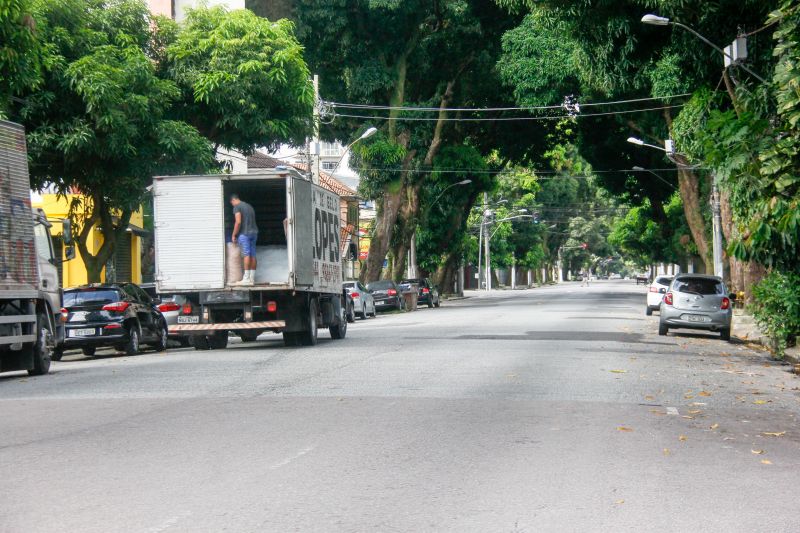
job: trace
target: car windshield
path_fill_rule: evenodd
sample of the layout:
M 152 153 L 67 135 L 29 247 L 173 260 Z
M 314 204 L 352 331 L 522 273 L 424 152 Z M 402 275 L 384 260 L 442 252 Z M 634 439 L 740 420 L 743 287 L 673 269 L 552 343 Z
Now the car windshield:
M 704 295 L 708 295 L 723 294 L 724 292 L 722 283 L 717 280 L 705 278 L 683 278 L 675 281 L 674 288 L 677 292 Z
M 671 282 L 673 278 L 665 277 L 660 277 L 655 280 L 655 284 L 666 285 L 668 286 Z
M 64 305 L 66 308 L 77 306 L 99 304 L 105 304 L 120 301 L 122 298 L 119 291 L 111 289 L 85 289 L 65 292 L 63 297 Z
M 424 279 L 406 279 L 401 282 L 401 283 L 406 285 L 411 284 L 416 284 L 420 286 L 425 286 L 426 284 Z
M 394 282 L 390 280 L 381 280 L 383 281 L 378 281 L 371 283 L 367 286 L 369 290 L 383 290 L 395 287 L 394 286 Z

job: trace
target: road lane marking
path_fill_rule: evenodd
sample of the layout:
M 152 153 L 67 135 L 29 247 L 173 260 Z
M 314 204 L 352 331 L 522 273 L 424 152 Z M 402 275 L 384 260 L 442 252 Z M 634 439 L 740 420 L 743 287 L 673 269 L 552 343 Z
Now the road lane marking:
M 280 468 L 287 465 L 293 461 L 312 451 L 316 446 L 309 446 L 304 448 L 297 453 L 281 461 L 270 466 L 269 468 L 273 470 Z

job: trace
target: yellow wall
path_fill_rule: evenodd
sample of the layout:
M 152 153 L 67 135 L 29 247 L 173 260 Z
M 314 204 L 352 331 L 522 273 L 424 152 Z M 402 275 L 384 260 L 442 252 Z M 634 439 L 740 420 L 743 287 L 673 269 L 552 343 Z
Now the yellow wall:
M 62 225 L 61 220 L 67 218 L 71 202 L 77 195 L 60 196 L 55 194 L 41 194 L 41 200 L 32 200 L 32 208 L 42 208 L 52 225 L 51 232 L 54 236 L 62 235 Z M 63 263 L 62 267 L 63 277 L 62 283 L 64 288 L 86 284 L 88 280 L 87 270 L 76 247 L 76 255 L 75 259 Z M 142 238 L 134 233 L 131 240 L 131 264 L 132 282 L 141 284 L 141 260 Z M 87 241 L 87 249 L 94 255 L 103 243 L 103 235 L 96 227 Z M 140 208 L 131 217 L 131 224 L 143 228 L 143 213 Z M 101 279 L 105 282 L 105 268 L 101 274 Z

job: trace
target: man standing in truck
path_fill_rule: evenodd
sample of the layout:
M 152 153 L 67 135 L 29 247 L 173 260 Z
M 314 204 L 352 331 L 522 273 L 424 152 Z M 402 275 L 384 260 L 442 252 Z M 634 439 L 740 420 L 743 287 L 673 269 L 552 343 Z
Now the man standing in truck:
M 244 263 L 244 275 L 241 281 L 235 283 L 235 285 L 252 286 L 255 282 L 255 277 L 257 265 L 256 250 L 256 245 L 258 234 L 258 229 L 256 224 L 255 211 L 251 205 L 241 200 L 238 194 L 235 193 L 230 195 L 230 202 L 233 208 L 235 222 L 232 234 L 232 241 L 238 243 Z

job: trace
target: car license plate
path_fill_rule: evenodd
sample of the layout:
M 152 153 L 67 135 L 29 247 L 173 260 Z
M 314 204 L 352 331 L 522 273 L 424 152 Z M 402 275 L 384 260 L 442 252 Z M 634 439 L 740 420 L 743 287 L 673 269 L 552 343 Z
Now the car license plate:
M 706 317 L 701 315 L 687 315 L 687 320 L 690 322 L 704 322 L 706 321 Z
M 69 330 L 70 337 L 76 337 L 95 336 L 96 332 L 97 331 L 93 328 L 89 329 L 79 329 Z
M 195 324 L 199 323 L 199 316 L 178 316 L 177 319 L 177 323 L 180 324 Z

